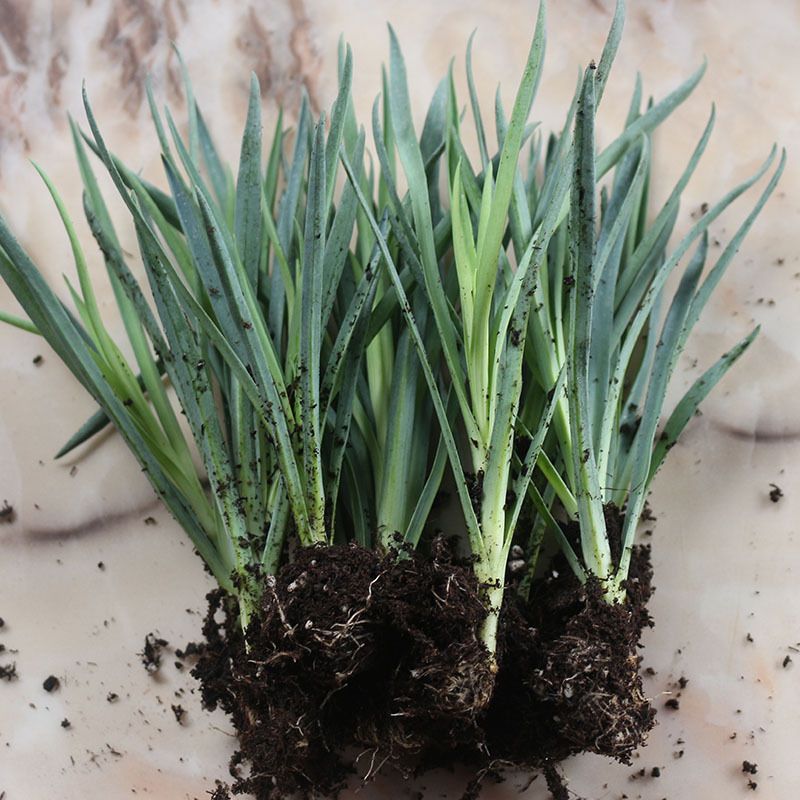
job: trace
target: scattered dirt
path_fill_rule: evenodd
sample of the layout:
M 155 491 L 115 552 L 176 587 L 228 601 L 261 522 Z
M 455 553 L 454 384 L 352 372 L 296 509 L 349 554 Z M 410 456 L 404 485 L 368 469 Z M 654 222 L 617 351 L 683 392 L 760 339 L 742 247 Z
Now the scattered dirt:
M 140 653 L 142 661 L 147 671 L 152 674 L 156 673 L 160 667 L 162 658 L 162 648 L 166 647 L 168 643 L 165 639 L 157 637 L 154 633 L 148 633 L 145 638 L 144 650 Z
M 233 601 L 218 590 L 209 594 L 209 611 L 202 631 L 207 639 L 193 673 L 201 682 L 204 705 L 227 711 L 239 733 L 240 751 L 232 759 L 233 793 L 253 793 L 258 800 L 272 800 L 291 794 L 335 794 L 352 771 L 366 780 L 384 767 L 421 770 L 464 763 L 476 768 L 473 794 L 498 763 L 544 772 L 551 793 L 558 800 L 569 796 L 555 765 L 576 752 L 595 752 L 628 763 L 654 723 L 655 712 L 642 691 L 637 649 L 642 629 L 652 624 L 645 607 L 652 592 L 649 548 L 638 548 L 632 560 L 627 603 L 608 605 L 597 582 L 581 586 L 562 563 L 534 585 L 528 605 L 509 589 L 500 620 L 497 673 L 493 671 L 477 635 L 485 615 L 479 586 L 469 565 L 458 560 L 449 546 L 437 539 L 430 556 L 382 557 L 354 545 L 303 550 L 267 584 L 260 613 L 249 629 L 247 654 Z
M 172 704 L 171 709 L 179 725 L 184 725 L 184 719 L 186 714 L 186 710 L 179 704 Z
M 784 493 L 780 487 L 776 484 L 770 483 L 769 499 L 774 503 L 778 503 L 784 496 Z
M 49 675 L 44 681 L 42 685 L 44 690 L 49 693 L 52 693 L 60 688 L 60 682 L 58 678 L 53 675 Z
M 1 508 L 0 506 L 0 524 L 12 524 L 16 518 L 16 513 L 14 507 L 9 504 L 5 499 Z
M 742 772 L 748 774 L 753 775 L 757 774 L 758 770 L 758 766 L 756 763 L 745 760 L 742 763 Z
M 12 663 L 10 664 L 0 665 L 0 680 L 4 680 L 10 682 L 18 678 L 18 674 L 16 668 L 16 663 Z

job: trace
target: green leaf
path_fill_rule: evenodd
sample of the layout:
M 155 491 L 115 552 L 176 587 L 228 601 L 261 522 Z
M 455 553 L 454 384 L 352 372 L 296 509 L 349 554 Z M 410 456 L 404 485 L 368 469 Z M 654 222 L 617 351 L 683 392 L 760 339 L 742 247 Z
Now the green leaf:
M 306 482 L 306 499 L 308 510 L 308 523 L 313 534 L 324 539 L 325 498 L 321 460 L 320 404 L 320 354 L 322 342 L 321 325 L 323 282 L 323 264 L 325 245 L 326 195 L 325 175 L 324 118 L 316 126 L 311 156 L 311 169 L 308 183 L 301 290 L 302 294 L 300 338 L 299 388 L 300 392 L 303 465 Z
M 261 148 L 262 144 L 261 105 L 260 87 L 255 73 L 251 74 L 249 107 L 245 130 L 242 141 L 236 192 L 235 227 L 235 238 L 240 258 L 245 269 L 245 273 L 252 287 L 257 287 L 258 271 L 262 245 L 262 220 L 261 203 L 262 197 L 261 174 Z
M 463 378 L 463 366 L 457 349 L 455 332 L 439 270 L 434 239 L 430 203 L 424 165 L 419 145 L 414 130 L 405 66 L 396 35 L 390 25 L 390 47 L 389 104 L 400 156 L 407 177 L 417 240 L 419 241 L 426 293 L 432 308 L 433 316 L 440 337 L 452 384 L 460 405 L 468 437 L 475 440 L 479 434 L 475 419 L 470 407 Z
M 344 153 L 342 157 L 346 173 L 356 191 L 359 202 L 379 245 L 397 295 L 402 313 L 416 349 L 445 443 L 455 479 L 456 488 L 465 518 L 468 535 L 474 552 L 481 552 L 481 537 L 479 525 L 466 486 L 466 482 L 456 444 L 449 422 L 445 406 L 442 400 L 434 371 L 428 358 L 424 343 L 416 324 L 412 310 L 387 244 L 368 202 L 355 180 L 355 175 L 347 157 Z
M 569 338 L 569 354 L 567 359 L 569 412 L 573 449 L 572 455 L 576 481 L 576 496 L 584 562 L 591 573 L 603 580 L 608 579 L 611 568 L 611 555 L 606 533 L 593 439 L 590 401 L 589 364 L 591 349 L 592 317 L 595 280 L 595 186 L 594 117 L 595 113 L 594 68 L 590 67 L 585 72 L 583 88 L 576 116 L 574 153 L 575 157 L 574 185 L 572 190 L 570 226 L 573 240 L 571 306 Z
M 648 485 L 662 464 L 666 455 L 675 444 L 688 423 L 694 416 L 700 404 L 733 365 L 751 345 L 761 330 L 757 327 L 722 357 L 696 380 L 677 405 L 669 417 L 655 446 L 647 479 Z

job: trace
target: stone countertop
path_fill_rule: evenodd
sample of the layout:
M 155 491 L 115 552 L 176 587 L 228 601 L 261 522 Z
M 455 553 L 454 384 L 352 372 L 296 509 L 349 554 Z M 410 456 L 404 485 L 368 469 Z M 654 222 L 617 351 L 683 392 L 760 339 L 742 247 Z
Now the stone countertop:
M 624 117 L 636 70 L 641 71 L 646 91 L 660 98 L 708 57 L 708 73 L 697 91 L 655 137 L 654 197 L 663 199 L 701 132 L 713 100 L 717 105 L 717 131 L 685 198 L 677 228 L 686 230 L 692 213 L 753 171 L 775 140 L 790 150 L 783 182 L 757 222 L 682 359 L 672 397 L 757 322 L 762 335 L 689 427 L 656 481 L 652 543 L 658 589 L 651 608 L 657 626 L 645 636 L 646 687 L 661 713 L 648 745 L 630 768 L 583 756 L 565 765 L 572 789 L 583 798 L 753 798 L 794 800 L 800 791 L 796 746 L 800 733 L 800 548 L 795 540 L 800 499 L 799 313 L 800 265 L 800 92 L 797 81 L 800 6 L 793 0 L 757 4 L 735 0 L 631 0 L 626 31 L 601 110 L 599 141 L 607 142 Z M 215 778 L 223 778 L 234 741 L 225 717 L 201 711 L 192 678 L 176 668 L 173 649 L 198 636 L 204 595 L 213 585 L 177 526 L 158 502 L 117 436 L 105 435 L 71 459 L 55 463 L 53 453 L 92 410 L 92 402 L 41 339 L 4 327 L 0 329 L 0 498 L 14 506 L 14 520 L 0 525 L 0 602 L 2 663 L 16 662 L 19 680 L 0 683 L 0 797 L 9 800 L 146 797 L 162 800 L 205 797 Z M 391 20 L 403 44 L 419 114 L 453 54 L 461 87 L 466 38 L 477 27 L 474 59 L 479 94 L 488 109 L 498 80 L 509 105 L 532 32 L 536 6 L 531 0 L 408 2 L 366 0 L 223 3 L 218 0 L 38 0 L 0 0 L 0 208 L 55 286 L 72 269 L 66 237 L 30 159 L 48 170 L 76 218 L 80 217 L 79 181 L 65 115 L 81 119 L 80 84 L 85 77 L 97 116 L 112 147 L 148 176 L 158 176 L 158 156 L 139 85 L 152 71 L 159 97 L 180 109 L 182 101 L 173 39 L 186 58 L 200 102 L 226 155 L 234 161 L 246 106 L 248 71 L 255 70 L 261 81 L 267 125 L 282 102 L 291 116 L 304 86 L 316 108 L 328 107 L 335 93 L 337 39 L 340 33 L 353 45 L 356 67 L 354 94 L 360 119 L 366 120 L 387 51 L 386 20 Z M 546 69 L 533 114 L 548 128 L 559 125 L 580 67 L 598 56 L 610 19 L 612 0 L 551 2 Z M 147 675 L 137 654 L 151 630 L 171 642 L 158 675 Z M 464 776 L 437 775 L 423 781 L 426 796 L 460 797 Z M 745 212 L 745 200 L 712 227 L 712 237 L 723 242 Z M 523 777 L 484 788 L 485 798 L 517 798 Z M 398 784 L 384 779 L 361 791 L 364 798 L 397 797 Z M 677 712 L 662 708 L 682 676 L 688 679 Z M 759 764 L 754 794 L 741 770 L 744 759 Z M 60 689 L 48 695 L 41 684 L 52 673 L 60 679 Z M 531 800 L 547 796 L 539 779 L 523 795 Z M 14 300 L 2 285 L 0 308 L 15 310 Z M 769 500 L 771 482 L 785 492 L 777 504 Z M 110 290 L 103 290 L 100 305 L 113 306 Z M 179 725 L 171 705 L 187 709 Z M 122 246 L 135 250 L 130 229 Z

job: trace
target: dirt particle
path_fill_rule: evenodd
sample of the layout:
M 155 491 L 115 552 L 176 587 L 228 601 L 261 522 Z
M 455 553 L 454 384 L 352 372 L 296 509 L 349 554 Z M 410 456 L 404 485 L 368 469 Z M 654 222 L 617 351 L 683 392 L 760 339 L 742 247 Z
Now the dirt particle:
M 106 699 L 108 703 L 114 703 L 118 701 L 119 697 L 118 693 L 113 692 L 109 692 L 107 695 Z
M 678 684 L 681 690 L 685 689 L 689 682 L 689 679 L 684 676 L 681 676 L 678 680 Z
M 43 688 L 46 692 L 51 693 L 59 689 L 60 687 L 60 682 L 58 678 L 53 675 L 49 675 L 44 681 L 42 685 Z
M 151 516 L 147 516 L 149 517 L 144 518 L 144 524 L 148 526 L 153 526 L 157 524 L 157 520 L 153 517 Z
M 10 663 L 12 664 L 0 665 L 0 680 L 4 680 L 10 682 L 18 678 L 19 677 L 16 668 L 16 663 Z
M 770 483 L 769 499 L 774 503 L 778 503 L 784 496 L 784 493 L 780 487 L 776 484 Z
M 36 366 L 40 366 L 43 362 L 44 360 L 42 355 L 38 354 L 32 359 L 32 363 Z
M 14 522 L 16 515 L 14 508 L 4 499 L 3 505 L 0 509 L 0 524 L 9 524 Z
M 68 718 L 64 718 L 61 722 L 60 724 L 63 729 L 70 729 L 72 726 L 70 721 Z
M 751 791 L 755 791 L 759 784 L 751 779 L 747 781 L 747 786 Z
M 189 642 L 183 649 L 179 648 L 175 650 L 175 654 L 179 659 L 184 660 L 201 655 L 203 646 L 195 642 Z M 187 609 L 187 613 L 194 613 L 189 609 Z
M 748 760 L 743 760 L 742 765 L 741 771 L 746 774 L 755 775 L 758 771 L 758 767 L 757 763 L 753 762 L 749 762 Z
M 97 567 L 100 571 L 104 571 L 105 569 L 105 565 L 103 561 L 101 561 L 97 563 Z
M 651 773 L 651 777 L 655 778 L 659 778 L 661 775 L 661 771 L 660 767 L 656 766 L 654 766 L 651 770 L 650 775 Z
M 142 662 L 149 673 L 153 674 L 157 672 L 161 664 L 161 650 L 168 645 L 167 640 L 158 637 L 152 633 L 148 633 L 145 638 L 145 643 L 143 651 L 141 653 Z
M 186 710 L 179 704 L 172 704 L 171 709 L 179 725 L 184 725 L 184 719 L 186 714 Z
M 670 698 L 664 703 L 665 707 L 674 710 L 678 710 L 680 707 L 680 701 L 676 698 Z
M 784 658 L 782 662 L 782 667 L 785 669 L 789 667 L 793 662 L 792 657 L 787 654 Z

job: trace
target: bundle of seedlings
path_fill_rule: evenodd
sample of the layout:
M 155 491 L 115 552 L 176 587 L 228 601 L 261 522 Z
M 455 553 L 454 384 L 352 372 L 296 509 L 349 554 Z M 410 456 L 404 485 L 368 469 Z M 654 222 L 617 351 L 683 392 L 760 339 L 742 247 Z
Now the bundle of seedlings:
M 339 90 L 329 116 L 316 119 L 304 99 L 293 132 L 279 118 L 264 159 L 259 82 L 253 77 L 237 177 L 223 164 L 186 77 L 186 135 L 146 88 L 169 192 L 141 178 L 109 150 L 84 92 L 88 131 L 70 122 L 83 184 L 85 218 L 104 260 L 126 338 L 118 341 L 100 311 L 87 260 L 65 205 L 42 170 L 72 246 L 79 286 L 67 280 L 72 308 L 58 297 L 0 218 L 0 272 L 29 318 L 0 318 L 44 337 L 101 407 L 58 453 L 70 452 L 113 423 L 220 586 L 210 596 L 203 651 L 195 669 L 207 705 L 230 713 L 242 748 L 232 762 L 233 790 L 262 798 L 335 791 L 353 768 L 366 780 L 387 765 L 407 769 L 464 761 L 480 771 L 490 763 L 545 768 L 574 752 L 592 751 L 624 760 L 643 742 L 654 718 L 638 677 L 638 645 L 651 589 L 648 554 L 633 544 L 653 476 L 704 397 L 752 342 L 755 330 L 697 380 L 659 428 L 667 387 L 692 327 L 783 170 L 783 157 L 756 204 L 704 277 L 710 224 L 773 166 L 775 151 L 757 173 L 706 210 L 677 245 L 669 247 L 682 195 L 712 132 L 713 115 L 680 179 L 655 217 L 648 219 L 651 134 L 696 87 L 704 68 L 659 102 L 643 103 L 639 80 L 621 133 L 602 152 L 595 151 L 595 116 L 620 39 L 625 9 L 619 1 L 604 51 L 580 79 L 562 130 L 545 141 L 529 120 L 546 50 L 543 4 L 510 117 L 495 98 L 496 152 L 492 154 L 474 83 L 469 42 L 465 67 L 480 162 L 470 159 L 452 68 L 437 87 L 419 135 L 415 131 L 403 57 L 390 29 L 390 63 L 371 117 L 374 168 L 351 103 L 352 55 L 343 45 L 339 53 Z M 92 168 L 96 162 L 108 173 L 134 224 L 141 265 L 129 263 Z M 456 514 L 437 515 L 449 492 L 456 495 Z M 667 281 L 682 266 L 675 289 Z
M 647 219 L 651 132 L 691 93 L 703 75 L 704 66 L 667 97 L 643 110 L 639 78 L 623 132 L 598 154 L 595 145 L 595 116 L 620 39 L 624 11 L 620 2 L 602 56 L 580 79 L 561 134 L 550 138 L 545 155 L 535 132 L 525 169 L 519 163 L 544 52 L 544 7 L 509 120 L 497 95 L 495 110 L 498 155 L 490 157 L 471 67 L 471 42 L 466 55 L 467 82 L 481 162 L 474 168 L 463 144 L 462 119 L 451 74 L 445 82 L 447 210 L 429 200 L 436 190 L 414 131 L 402 57 L 393 34 L 387 97 L 409 195 L 402 203 L 394 196 L 392 222 L 418 253 L 425 291 L 442 345 L 443 382 L 460 407 L 455 426 L 446 413 L 443 392 L 435 380 L 436 363 L 415 334 L 456 483 L 475 574 L 482 586 L 487 614 L 479 633 L 486 650 L 482 668 L 472 666 L 475 702 L 484 708 L 479 746 L 492 760 L 538 767 L 589 750 L 627 762 L 652 727 L 655 713 L 642 691 L 637 650 L 643 626 L 651 624 L 645 607 L 652 591 L 648 551 L 634 547 L 634 537 L 654 475 L 703 399 L 756 338 L 755 329 L 696 380 L 658 431 L 667 387 L 693 326 L 782 174 L 783 154 L 765 189 L 702 281 L 708 250 L 708 227 L 776 162 L 775 147 L 757 173 L 708 208 L 675 247 L 669 248 L 682 194 L 708 142 L 714 123 L 714 111 L 685 169 L 653 221 Z M 404 299 L 400 276 L 373 213 L 370 218 L 412 332 L 416 315 Z M 546 537 L 559 549 L 555 562 L 536 570 Z M 668 278 L 687 260 L 662 321 Z M 375 126 L 376 150 L 384 151 L 382 132 Z M 509 577 L 517 592 L 503 600 Z M 450 237 L 440 246 L 442 226 L 448 226 Z M 384 174 L 391 174 L 390 161 L 380 158 Z

